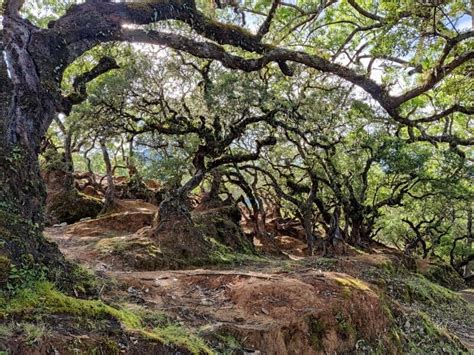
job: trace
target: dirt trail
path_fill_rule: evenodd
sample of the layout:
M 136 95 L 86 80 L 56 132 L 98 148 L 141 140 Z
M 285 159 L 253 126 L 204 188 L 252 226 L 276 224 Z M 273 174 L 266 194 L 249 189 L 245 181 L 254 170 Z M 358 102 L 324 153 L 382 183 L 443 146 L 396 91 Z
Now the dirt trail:
M 117 212 L 94 220 L 83 221 L 69 226 L 46 229 L 46 235 L 57 243 L 67 257 L 86 266 L 102 275 L 116 280 L 115 284 L 103 290 L 102 298 L 109 301 L 143 305 L 164 313 L 183 324 L 199 330 L 201 334 L 226 334 L 245 341 L 246 348 L 260 350 L 262 354 L 319 354 L 321 348 L 328 353 L 341 353 L 353 350 L 361 337 L 367 341 L 387 340 L 390 320 L 385 316 L 382 302 L 369 285 L 344 273 L 322 271 L 315 265 L 288 271 L 278 268 L 272 263 L 248 265 L 228 270 L 200 269 L 189 270 L 137 271 L 125 267 L 122 260 L 110 252 L 110 246 L 133 242 L 135 231 L 151 224 L 156 210 L 156 206 L 136 201 L 121 201 Z M 353 271 L 358 268 L 360 263 L 377 265 L 386 262 L 386 255 L 377 255 L 341 258 L 340 263 Z M 462 295 L 471 302 L 474 297 L 473 292 L 463 291 Z M 474 343 L 468 336 L 463 336 L 463 341 L 472 348 Z
M 359 331 L 368 341 L 383 338 L 389 322 L 384 316 L 379 298 L 369 287 L 342 273 L 323 272 L 315 267 L 296 272 L 276 272 L 271 264 L 248 266 L 232 270 L 219 270 L 203 269 L 172 271 L 133 271 L 121 266 L 121 260 L 109 253 L 108 247 L 112 244 L 129 243 L 136 230 L 151 224 L 156 208 L 134 201 L 122 201 L 118 212 L 98 219 L 83 221 L 70 226 L 48 228 L 45 233 L 57 243 L 66 256 L 105 276 L 113 278 L 117 282 L 113 288 L 103 290 L 102 297 L 106 300 L 140 304 L 163 312 L 186 325 L 205 333 L 223 333 L 232 335 L 239 339 L 245 339 L 245 346 L 252 349 L 264 349 L 263 354 L 280 354 L 295 353 L 316 354 L 318 346 L 332 352 L 347 351 L 355 347 L 356 337 L 350 329 L 341 331 L 339 322 L 355 322 Z M 316 346 L 310 342 L 320 342 Z M 313 337 L 307 335 L 314 331 Z

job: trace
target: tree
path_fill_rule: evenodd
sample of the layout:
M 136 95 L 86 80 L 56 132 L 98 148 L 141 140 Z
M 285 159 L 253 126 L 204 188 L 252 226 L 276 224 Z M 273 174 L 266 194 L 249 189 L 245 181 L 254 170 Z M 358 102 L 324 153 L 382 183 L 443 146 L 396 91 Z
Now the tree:
M 262 149 L 275 143 L 274 137 L 263 127 L 277 120 L 280 111 L 276 108 L 269 110 L 259 106 L 263 101 L 257 94 L 257 89 L 242 90 L 241 85 L 230 73 L 223 72 L 221 68 L 212 71 L 210 63 L 205 63 L 202 67 L 186 62 L 182 55 L 171 56 L 159 64 L 148 66 L 146 70 L 129 68 L 136 74 L 123 84 L 115 83 L 112 90 L 99 90 L 95 95 L 93 110 L 97 112 L 93 117 L 102 117 L 101 124 L 112 127 L 121 132 L 140 137 L 148 135 L 167 137 L 172 137 L 192 142 L 187 149 L 192 167 L 189 178 L 182 183 L 177 182 L 167 198 L 161 202 L 159 216 L 161 221 L 183 218 L 190 221 L 190 213 L 187 203 L 189 193 L 201 184 L 207 174 L 215 172 L 222 166 L 258 159 Z M 248 141 L 253 148 L 249 151 L 243 152 L 231 147 L 238 141 Z M 249 133 L 250 128 L 255 131 L 259 130 L 263 133 L 260 139 Z M 180 74 L 180 67 L 176 65 L 175 60 L 180 64 L 191 68 Z M 254 80 L 251 85 L 259 87 Z M 241 95 L 236 93 L 242 91 Z
M 336 75 L 360 87 L 370 94 L 393 119 L 407 127 L 413 140 L 425 140 L 463 146 L 473 144 L 472 138 L 460 136 L 457 128 L 440 133 L 429 127 L 449 116 L 473 113 L 468 101 L 458 102 L 449 97 L 445 101 L 450 102 L 446 108 L 435 107 L 432 114 L 422 115 L 427 102 L 421 102 L 422 108 L 413 113 L 412 102 L 421 95 L 440 86 L 450 78 L 462 72 L 474 55 L 468 44 L 473 35 L 472 31 L 461 32 L 447 27 L 440 16 L 441 11 L 429 11 L 445 5 L 448 14 L 456 16 L 463 11 L 449 5 L 408 3 L 407 7 L 400 10 L 388 7 L 365 9 L 353 2 L 338 4 L 324 1 L 315 7 L 309 4 L 301 8 L 290 7 L 276 0 L 269 7 L 258 1 L 254 5 L 267 13 L 256 34 L 235 24 L 224 24 L 202 13 L 193 0 L 172 0 L 141 3 L 90 1 L 69 7 L 64 15 L 48 23 L 48 28 L 40 28 L 24 18 L 20 11 L 25 3 L 21 0 L 6 0 L 3 4 L 3 28 L 0 35 L 0 48 L 5 53 L 0 65 L 0 194 L 2 221 L 2 244 L 0 252 L 16 264 L 21 264 L 26 254 L 38 262 L 58 261 L 58 252 L 40 237 L 45 191 L 39 175 L 38 156 L 42 139 L 58 111 L 68 114 L 72 106 L 86 100 L 86 83 L 107 71 L 118 67 L 110 57 L 103 57 L 94 68 L 77 77 L 71 94 L 62 96 L 61 83 L 65 70 L 83 53 L 105 42 L 118 41 L 141 42 L 166 46 L 187 52 L 197 57 L 218 60 L 227 68 L 248 71 L 257 71 L 271 63 L 276 63 L 286 76 L 293 73 L 290 63 L 295 63 Z M 390 95 L 390 85 L 379 84 L 370 77 L 369 73 L 374 60 L 393 54 L 387 47 L 378 48 L 378 40 L 372 40 L 368 46 L 364 44 L 364 34 L 376 35 L 390 29 L 390 33 L 400 34 L 409 29 L 419 41 L 419 52 L 428 54 L 421 64 L 421 72 L 418 82 L 399 95 Z M 312 37 L 312 33 L 322 26 L 329 30 L 335 12 L 341 17 L 348 5 L 355 13 L 356 28 L 341 41 L 324 45 L 341 48 L 336 53 L 292 50 L 287 45 L 298 44 L 297 29 L 306 35 L 303 41 L 309 40 L 317 46 L 322 37 Z M 178 28 L 185 26 L 195 32 L 184 35 L 142 27 L 152 23 L 161 23 L 174 19 Z M 368 71 L 362 72 L 350 65 L 365 52 L 372 58 Z M 338 63 L 339 54 L 348 52 L 354 55 L 347 66 Z M 233 52 L 223 46 L 233 46 L 240 50 Z M 400 45 L 393 46 L 397 51 L 407 42 L 402 40 Z M 419 58 L 416 63 L 405 63 L 418 69 Z M 426 31 L 423 24 L 434 24 Z M 420 41 L 430 35 L 431 41 Z M 194 34 L 200 35 L 204 40 L 195 38 Z M 403 60 L 390 58 L 395 63 Z M 255 56 L 249 59 L 247 53 Z M 311 27 L 303 27 L 309 22 Z

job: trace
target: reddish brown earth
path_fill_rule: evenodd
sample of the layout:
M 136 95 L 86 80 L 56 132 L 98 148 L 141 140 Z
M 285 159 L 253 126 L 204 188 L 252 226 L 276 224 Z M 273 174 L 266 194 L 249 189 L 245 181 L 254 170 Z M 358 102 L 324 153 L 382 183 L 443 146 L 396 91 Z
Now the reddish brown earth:
M 131 271 L 123 268 L 122 261 L 108 254 L 108 247 L 113 243 L 133 243 L 136 231 L 151 224 L 156 207 L 139 201 L 120 201 L 115 212 L 94 220 L 83 221 L 70 226 L 49 228 L 46 232 L 49 237 L 58 243 L 64 254 L 70 259 L 74 260 L 103 275 L 116 280 L 118 286 L 103 290 L 102 297 L 109 300 L 124 299 L 145 304 L 150 308 L 162 311 L 194 328 L 207 330 L 213 333 L 230 334 L 241 340 L 245 339 L 245 346 L 254 349 L 265 349 L 265 354 L 279 354 L 294 353 L 317 354 L 319 349 L 331 352 L 347 351 L 353 348 L 357 340 L 353 331 L 345 328 L 345 324 L 356 324 L 360 335 L 371 341 L 383 339 L 390 322 L 383 315 L 381 300 L 368 286 L 353 282 L 351 277 L 342 273 L 326 272 L 313 268 L 291 272 L 278 271 L 271 266 L 254 265 L 235 270 L 216 270 L 204 269 L 173 271 Z M 304 243 L 292 237 L 280 237 L 276 242 L 286 254 L 303 256 Z
M 368 254 L 363 253 L 334 259 L 334 271 L 322 271 L 318 266 L 318 257 L 304 259 L 304 263 L 296 264 L 290 260 L 271 260 L 246 264 L 240 267 L 212 266 L 205 269 L 178 270 L 138 271 L 126 267 L 122 259 L 110 253 L 110 246 L 138 243 L 140 251 L 147 241 L 138 239 L 136 231 L 151 224 L 156 210 L 156 206 L 139 201 L 119 201 L 115 212 L 95 220 L 83 221 L 67 227 L 48 228 L 46 232 L 48 237 L 58 243 L 62 251 L 67 257 L 80 263 L 104 277 L 116 280 L 101 291 L 102 299 L 112 302 L 138 303 L 150 309 L 162 312 L 205 335 L 225 334 L 234 336 L 248 349 L 259 350 L 261 354 L 306 354 L 341 353 L 353 351 L 361 337 L 365 342 L 382 344 L 390 352 L 394 351 L 389 329 L 392 321 L 385 311 L 386 304 L 379 297 L 375 286 L 354 278 L 363 274 L 369 266 L 381 266 L 389 262 L 403 262 L 401 256 L 392 250 L 381 247 Z M 275 239 L 275 245 L 290 259 L 303 259 L 305 244 L 300 240 L 287 236 L 281 236 Z M 349 275 L 338 270 L 345 270 Z

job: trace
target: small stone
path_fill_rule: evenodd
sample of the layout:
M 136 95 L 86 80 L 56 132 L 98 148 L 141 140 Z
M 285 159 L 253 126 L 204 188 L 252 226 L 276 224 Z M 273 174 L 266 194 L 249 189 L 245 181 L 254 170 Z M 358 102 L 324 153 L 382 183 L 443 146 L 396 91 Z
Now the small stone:
M 206 298 L 202 298 L 204 299 L 201 299 L 201 304 L 204 305 L 208 306 L 213 305 L 214 302 L 210 299 Z

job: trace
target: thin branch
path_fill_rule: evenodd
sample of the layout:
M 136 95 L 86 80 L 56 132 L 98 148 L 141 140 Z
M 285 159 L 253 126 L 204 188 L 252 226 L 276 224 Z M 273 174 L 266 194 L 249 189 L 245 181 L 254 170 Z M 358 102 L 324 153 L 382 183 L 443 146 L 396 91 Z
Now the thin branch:
M 275 14 L 280 2 L 280 0 L 274 0 L 267 17 L 258 30 L 256 36 L 258 39 L 262 39 L 268 32 L 270 28 L 270 26 Z

